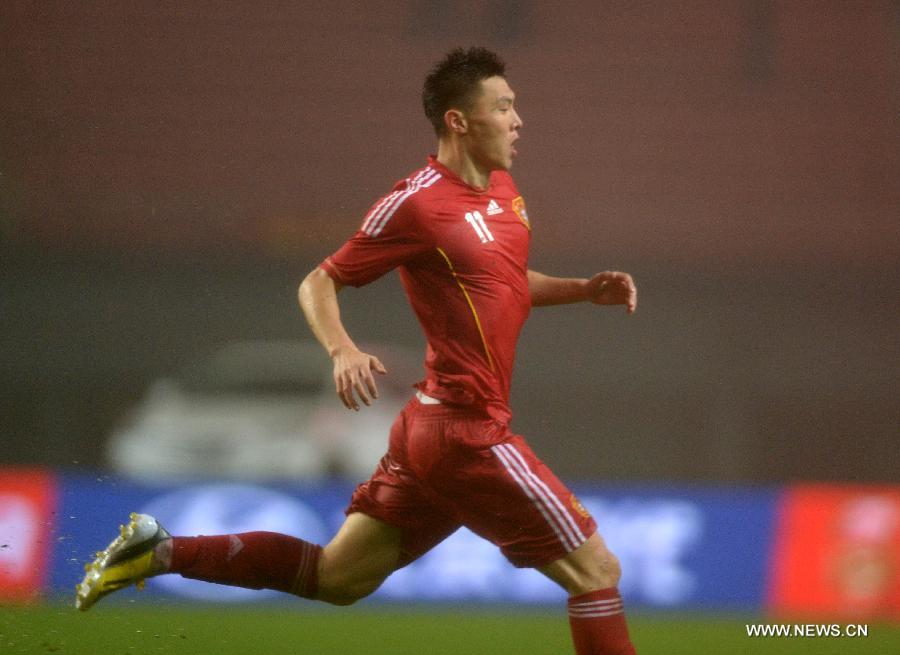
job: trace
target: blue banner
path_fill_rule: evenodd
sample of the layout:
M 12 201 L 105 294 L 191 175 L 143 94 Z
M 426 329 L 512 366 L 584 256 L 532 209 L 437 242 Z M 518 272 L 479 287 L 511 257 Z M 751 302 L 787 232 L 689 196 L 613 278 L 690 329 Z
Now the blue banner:
M 574 489 L 600 526 L 600 532 L 623 565 L 621 591 L 628 605 L 670 609 L 761 610 L 778 495 L 775 490 L 678 487 L 606 487 L 581 485 Z M 283 486 L 228 482 L 205 482 L 188 485 L 144 485 L 108 476 L 61 475 L 50 583 L 52 593 L 71 593 L 95 551 L 104 549 L 132 510 L 153 514 L 173 535 L 220 534 L 264 530 L 284 533 L 325 544 L 341 525 L 353 485 L 343 483 Z M 424 557 L 392 575 L 372 597 L 373 601 L 559 604 L 566 594 L 536 571 L 513 569 L 494 546 L 462 528 Z M 151 579 L 144 594 L 128 590 L 116 595 L 129 599 L 177 599 L 216 602 L 257 602 L 289 597 L 277 593 L 233 588 L 184 579 L 177 575 Z
M 583 503 L 597 520 L 599 531 L 621 562 L 623 573 L 619 587 L 622 595 L 633 603 L 659 608 L 727 610 L 762 609 L 774 532 L 776 510 L 781 491 L 744 488 L 683 487 L 577 488 Z

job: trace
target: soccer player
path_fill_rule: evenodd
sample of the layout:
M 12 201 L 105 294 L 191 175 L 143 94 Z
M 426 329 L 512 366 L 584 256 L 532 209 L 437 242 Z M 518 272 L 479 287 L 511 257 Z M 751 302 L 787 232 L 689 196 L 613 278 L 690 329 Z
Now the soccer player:
M 388 451 L 369 480 L 354 490 L 343 526 L 325 548 L 285 535 L 262 532 L 215 536 L 170 537 L 154 518 L 134 513 L 120 535 L 90 566 L 77 594 L 77 605 L 85 610 L 105 594 L 150 576 L 164 573 L 250 588 L 269 588 L 344 606 L 373 593 L 392 572 L 414 561 L 463 525 L 498 546 L 513 566 L 535 568 L 568 591 L 568 614 L 577 655 L 634 654 L 617 589 L 620 565 L 597 532 L 595 521 L 572 493 L 510 428 L 509 392 L 517 337 L 532 307 L 581 302 L 637 308 L 637 291 L 630 275 L 604 271 L 585 279 L 556 278 L 528 269 L 531 221 L 510 173 L 522 124 L 502 61 L 488 49 L 454 49 L 427 75 L 423 96 L 424 110 L 438 137 L 438 152 L 371 207 L 358 232 L 307 276 L 299 288 L 299 301 L 313 332 L 333 360 L 337 395 L 350 411 L 370 404 L 379 396 L 375 376 L 388 372 L 376 357 L 358 349 L 341 322 L 337 296 L 344 286 L 362 286 L 396 268 L 427 339 L 424 379 L 391 428 Z

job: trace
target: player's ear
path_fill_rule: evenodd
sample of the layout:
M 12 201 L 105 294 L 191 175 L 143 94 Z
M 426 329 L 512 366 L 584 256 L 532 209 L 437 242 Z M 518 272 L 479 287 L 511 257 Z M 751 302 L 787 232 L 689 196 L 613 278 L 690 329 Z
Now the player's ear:
M 448 132 L 459 134 L 463 134 L 467 133 L 467 122 L 462 112 L 457 109 L 450 109 L 445 112 L 444 119 Z

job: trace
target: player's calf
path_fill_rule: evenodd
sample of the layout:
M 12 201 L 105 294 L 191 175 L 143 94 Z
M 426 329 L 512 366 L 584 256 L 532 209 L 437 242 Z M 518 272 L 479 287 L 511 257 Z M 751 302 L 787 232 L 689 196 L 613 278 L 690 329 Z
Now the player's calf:
M 323 549 L 319 563 L 317 599 L 336 605 L 350 605 L 374 592 L 398 566 L 401 553 L 401 530 L 377 519 L 358 512 L 350 514 L 331 542 Z
M 343 582 L 320 585 L 318 590 L 316 599 L 333 605 L 342 606 L 349 606 L 366 597 L 376 591 L 383 581 L 383 579 L 366 581 L 352 580 L 347 580 Z

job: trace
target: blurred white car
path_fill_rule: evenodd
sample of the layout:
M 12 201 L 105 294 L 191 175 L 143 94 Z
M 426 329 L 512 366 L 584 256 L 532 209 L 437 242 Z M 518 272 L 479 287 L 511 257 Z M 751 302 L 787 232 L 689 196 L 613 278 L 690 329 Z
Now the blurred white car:
M 394 346 L 366 345 L 367 351 L 377 355 L 387 366 L 391 374 L 378 377 L 379 400 L 355 413 L 345 409 L 335 393 L 330 360 L 317 343 L 293 341 L 232 342 L 214 353 L 207 359 L 187 367 L 177 379 L 162 379 L 154 382 L 141 402 L 108 439 L 108 459 L 115 470 L 132 477 L 155 480 L 176 478 L 313 479 L 335 474 L 361 481 L 369 476 L 386 449 L 389 429 L 394 417 L 412 393 L 411 385 L 415 380 L 414 355 Z

